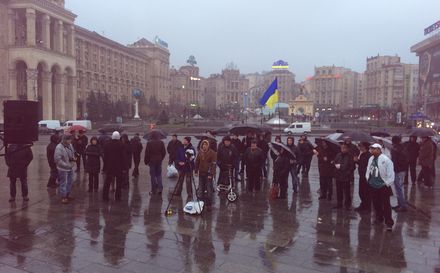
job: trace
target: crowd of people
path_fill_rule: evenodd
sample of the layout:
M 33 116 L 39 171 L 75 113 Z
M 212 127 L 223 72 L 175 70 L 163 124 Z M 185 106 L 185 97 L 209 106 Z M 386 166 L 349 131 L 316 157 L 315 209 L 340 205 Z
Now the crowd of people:
M 215 190 L 215 181 L 218 172 L 217 190 L 221 191 L 240 182 L 245 183 L 247 192 L 253 194 L 262 190 L 262 181 L 268 179 L 271 158 L 273 170 L 272 185 L 277 187 L 274 198 L 287 199 L 289 176 L 291 181 L 293 194 L 298 193 L 299 175 L 308 176 L 313 156 L 317 156 L 320 187 L 318 199 L 331 201 L 333 197 L 334 180 L 336 189 L 336 204 L 333 209 L 345 208 L 349 211 L 352 207 L 352 188 L 354 184 L 356 167 L 359 175 L 359 196 L 362 203 L 354 209 L 360 213 L 370 213 L 374 207 L 376 224 L 385 223 L 390 231 L 393 225 L 391 211 L 404 212 L 408 210 L 408 205 L 403 191 L 404 185 L 411 181 L 413 185 L 417 183 L 432 188 L 434 183 L 437 146 L 429 137 L 423 137 L 419 144 L 416 137 L 411 137 L 403 144 L 400 136 L 392 136 L 392 148 L 388 150 L 383 143 L 373 143 L 361 142 L 356 145 L 347 137 L 336 151 L 326 139 L 319 139 L 314 146 L 308 139 L 306 135 L 302 135 L 296 144 L 294 137 L 288 136 L 285 145 L 280 136 L 276 136 L 273 143 L 271 134 L 257 134 L 250 132 L 241 140 L 234 134 L 223 137 L 221 142 L 217 143 L 216 138 L 208 132 L 200 141 L 197 146 L 193 146 L 191 137 L 184 137 L 181 142 L 175 134 L 166 147 L 161 137 L 152 135 L 145 147 L 144 163 L 149 167 L 151 187 L 150 195 L 161 195 L 163 191 L 162 174 L 162 164 L 168 153 L 168 165 L 174 166 L 178 172 L 178 179 L 172 195 L 181 196 L 184 184 L 189 199 L 193 199 L 194 195 L 205 202 L 208 212 L 212 209 L 212 195 Z M 80 172 L 82 166 L 88 174 L 88 193 L 98 192 L 100 173 L 104 173 L 104 181 L 102 189 L 102 201 L 110 201 L 110 196 L 116 201 L 120 201 L 122 189 L 129 189 L 129 173 L 133 166 L 132 177 L 138 177 L 141 154 L 144 149 L 138 133 L 130 140 L 127 134 L 121 134 L 115 130 L 110 137 L 104 134 L 89 141 L 83 130 L 72 134 L 52 135 L 46 151 L 51 174 L 46 187 L 57 188 L 63 204 L 67 204 L 73 200 L 71 194 L 74 172 Z M 16 180 L 21 179 L 23 201 L 28 201 L 27 168 L 33 157 L 30 145 L 8 145 L 6 159 L 10 181 L 10 202 L 15 202 L 16 194 Z M 398 202 L 397 206 L 391 207 L 390 198 L 393 194 L 392 185 Z M 197 193 L 193 192 L 194 177 L 198 177 Z M 417 176 L 416 169 L 417 165 L 421 165 L 421 171 Z

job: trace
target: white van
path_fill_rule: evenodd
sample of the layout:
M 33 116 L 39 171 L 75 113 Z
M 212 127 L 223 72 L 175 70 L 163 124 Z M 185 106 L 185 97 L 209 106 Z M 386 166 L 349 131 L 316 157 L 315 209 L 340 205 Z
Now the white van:
M 68 120 L 70 121 L 66 121 L 63 125 L 63 129 L 66 129 L 70 127 L 75 125 L 79 125 L 84 127 L 88 130 L 92 130 L 92 125 L 90 120 Z
M 40 129 L 52 129 L 54 130 L 60 127 L 61 125 L 59 120 L 42 120 L 38 122 L 38 125 Z
M 309 122 L 294 122 L 288 127 L 284 129 L 284 132 L 290 135 L 291 134 L 298 134 L 311 133 L 311 123 Z

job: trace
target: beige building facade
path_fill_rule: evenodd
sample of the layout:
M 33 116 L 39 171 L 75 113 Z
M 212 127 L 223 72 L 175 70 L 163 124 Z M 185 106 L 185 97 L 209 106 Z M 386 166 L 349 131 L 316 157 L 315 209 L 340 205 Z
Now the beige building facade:
M 191 107 L 198 108 L 196 107 L 206 108 L 205 85 L 205 79 L 200 76 L 199 71 L 199 67 L 190 65 L 186 65 L 177 69 L 173 68 L 170 70 L 171 86 L 171 97 L 169 102 L 171 106 L 176 105 L 187 107 Z
M 87 98 L 92 91 L 106 93 L 113 102 L 122 100 L 132 103 L 132 90 L 137 89 L 142 91 L 145 97 L 155 96 L 161 104 L 168 104 L 171 96 L 171 83 L 169 71 L 169 51 L 165 46 L 142 39 L 129 46 L 122 45 L 97 33 L 75 25 L 76 15 L 65 9 L 63 0 L 0 0 L 0 30 L 5 35 L 0 35 L 0 84 L 4 87 L 0 91 L 0 103 L 6 100 L 31 100 L 40 102 L 39 119 L 58 119 L 62 121 L 70 119 L 83 118 L 87 112 Z M 0 112 L 0 119 L 3 119 L 3 112 Z
M 233 68 L 225 68 L 221 74 L 214 74 L 209 77 L 206 81 L 206 91 L 209 95 L 214 101 L 209 102 L 208 105 L 215 106 L 216 109 L 227 107 L 236 106 L 242 108 L 246 105 L 245 100 L 248 95 L 249 97 L 249 81 L 244 75 L 240 74 L 240 70 Z

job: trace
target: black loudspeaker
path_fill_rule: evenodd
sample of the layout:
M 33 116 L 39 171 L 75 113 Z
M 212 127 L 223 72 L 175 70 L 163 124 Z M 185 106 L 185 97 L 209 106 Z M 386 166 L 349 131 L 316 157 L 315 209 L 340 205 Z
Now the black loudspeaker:
M 38 140 L 39 131 L 38 130 L 38 108 L 39 102 L 33 101 L 4 101 L 4 142 L 7 144 L 30 144 Z

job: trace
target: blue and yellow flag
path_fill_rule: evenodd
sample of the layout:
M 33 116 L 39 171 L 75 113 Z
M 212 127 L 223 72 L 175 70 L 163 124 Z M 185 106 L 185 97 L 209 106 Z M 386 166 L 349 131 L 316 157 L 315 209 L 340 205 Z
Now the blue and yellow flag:
M 265 106 L 267 105 L 270 109 L 273 109 L 274 105 L 279 102 L 279 93 L 278 89 L 277 78 L 275 78 L 275 79 L 266 91 L 263 96 L 260 100 L 260 105 Z

